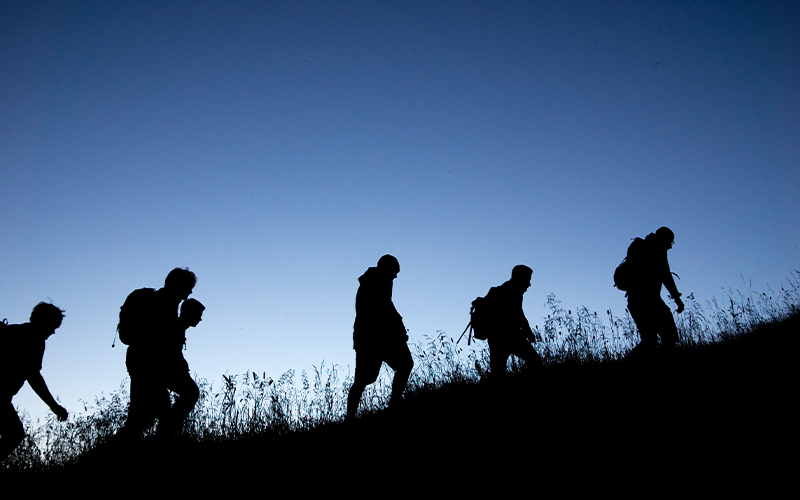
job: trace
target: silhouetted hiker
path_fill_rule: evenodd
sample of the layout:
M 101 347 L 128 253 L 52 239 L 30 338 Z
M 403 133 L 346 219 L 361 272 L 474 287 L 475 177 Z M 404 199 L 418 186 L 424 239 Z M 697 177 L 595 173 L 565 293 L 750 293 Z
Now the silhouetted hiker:
M 22 441 L 25 435 L 23 426 L 12 404 L 12 400 L 27 379 L 30 386 L 61 422 L 68 418 L 68 411 L 58 404 L 50 392 L 41 374 L 42 362 L 45 349 L 45 342 L 61 324 L 64 316 L 64 311 L 52 304 L 41 302 L 33 308 L 29 323 L 5 325 L 0 328 L 0 405 L 0 461 L 6 458 Z
M 674 245 L 674 234 L 668 227 L 661 227 L 654 233 L 648 234 L 644 239 L 636 237 L 628 249 L 627 256 L 615 273 L 615 284 L 618 288 L 627 292 L 628 309 L 638 329 L 641 342 L 627 354 L 626 359 L 638 359 L 654 351 L 657 343 L 657 337 L 661 337 L 662 348 L 670 350 L 675 347 L 678 340 L 677 328 L 671 311 L 661 297 L 662 284 L 666 287 L 677 306 L 677 312 L 681 313 L 685 308 L 670 271 L 667 255 L 667 251 Z
M 505 374 L 508 357 L 512 354 L 525 361 L 529 368 L 543 368 L 542 360 L 531 344 L 535 338 L 526 318 L 522 307 L 523 295 L 530 286 L 533 270 L 526 265 L 516 265 L 512 270 L 512 278 L 498 287 L 492 287 L 484 299 L 481 307 L 486 308 L 486 327 L 488 331 L 486 335 L 490 351 L 490 373 L 494 376 L 501 376 Z
M 140 289 L 131 293 L 121 309 L 119 331 L 121 340 L 129 345 L 126 358 L 126 364 L 131 380 L 128 418 L 124 427 L 117 433 L 120 438 L 131 440 L 137 438 L 144 431 L 152 427 L 156 419 L 160 420 L 158 433 L 160 437 L 170 437 L 178 429 L 197 401 L 198 388 L 188 375 L 188 367 L 182 355 L 186 329 L 199 321 L 197 314 L 189 315 L 182 321 L 178 315 L 178 305 L 187 299 L 196 284 L 196 275 L 187 269 L 175 268 L 167 276 L 164 287 L 158 290 Z M 174 407 L 170 408 L 169 388 L 178 393 L 179 398 Z
M 384 361 L 395 371 L 390 402 L 390 407 L 395 405 L 401 400 L 413 366 L 413 360 L 407 344 L 408 337 L 401 317 L 393 305 L 392 298 L 393 282 L 400 270 L 399 263 L 396 258 L 390 255 L 385 255 L 380 258 L 376 267 L 370 267 L 359 279 L 360 284 L 356 297 L 356 315 L 353 338 L 356 355 L 356 365 L 354 381 L 348 396 L 347 420 L 354 418 L 363 392 L 366 386 L 376 381 Z

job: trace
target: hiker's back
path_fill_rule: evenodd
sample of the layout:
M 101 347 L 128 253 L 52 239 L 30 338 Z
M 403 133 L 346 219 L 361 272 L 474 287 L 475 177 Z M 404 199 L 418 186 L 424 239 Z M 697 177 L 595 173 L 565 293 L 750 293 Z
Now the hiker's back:
M 10 324 L 0 327 L 0 397 L 14 396 L 20 389 L 29 375 L 36 371 L 41 370 L 41 363 L 45 345 L 44 339 L 38 338 L 35 334 L 29 322 L 22 324 Z
M 524 291 L 520 289 L 511 281 L 507 281 L 498 287 L 500 302 L 501 323 L 504 329 L 515 334 L 519 332 L 519 329 L 527 326 L 527 321 L 524 315 L 522 307 L 523 295 Z
M 616 269 L 614 275 L 614 283 L 617 288 L 628 293 L 628 295 L 651 295 L 660 293 L 662 277 L 666 263 L 666 252 L 660 252 L 656 243 L 652 237 L 652 233 L 644 239 L 636 237 L 628 247 L 626 257 Z
M 178 321 L 178 307 L 163 289 L 142 288 L 136 290 L 130 294 L 121 308 L 119 329 L 121 341 L 129 346 L 125 361 L 129 372 L 145 370 L 162 369 L 164 360 L 170 357 L 175 349 L 180 350 L 182 344 Z
M 637 238 L 639 242 L 636 248 L 640 277 L 635 290 L 635 293 L 658 296 L 661 290 L 664 274 L 669 274 L 669 269 L 667 261 L 666 251 L 660 249 L 656 240 L 654 233 L 650 233 L 644 240 Z
M 155 316 L 155 298 L 156 290 L 152 288 L 141 288 L 135 290 L 129 294 L 120 309 L 119 318 L 119 322 L 117 328 L 120 340 L 123 344 L 131 346 L 146 343 L 151 331 L 155 326 L 156 321 Z
M 509 335 L 519 328 L 517 315 L 515 311 L 515 294 L 510 282 L 506 282 L 502 285 L 490 288 L 489 292 L 482 299 L 476 307 L 475 319 L 477 323 L 473 325 L 478 339 L 501 338 Z M 521 312 L 521 296 L 518 306 Z
M 392 294 L 393 284 L 392 280 L 382 277 L 378 272 L 377 268 L 371 267 L 359 279 L 360 284 L 356 296 L 356 317 L 368 323 L 385 321 L 386 318 L 394 316 L 396 312 L 392 303 Z

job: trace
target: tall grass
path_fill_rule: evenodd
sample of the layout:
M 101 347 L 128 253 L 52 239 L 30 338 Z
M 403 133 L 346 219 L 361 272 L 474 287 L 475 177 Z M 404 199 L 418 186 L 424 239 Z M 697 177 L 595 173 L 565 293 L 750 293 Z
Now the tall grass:
M 277 435 L 304 431 L 343 422 L 352 375 L 339 366 L 321 364 L 310 373 L 290 370 L 276 379 L 255 371 L 234 375 L 224 374 L 218 384 L 199 378 L 200 398 L 178 438 L 182 442 L 225 442 L 248 439 L 254 436 Z M 65 423 L 57 422 L 53 415 L 36 425 L 22 412 L 27 438 L 1 466 L 5 474 L 46 469 L 73 462 L 114 435 L 125 422 L 128 399 L 124 381 L 117 391 L 97 398 Z M 583 307 L 567 311 L 552 293 L 547 298 L 548 313 L 541 327 L 534 326 L 535 346 L 547 366 L 562 364 L 580 365 L 613 362 L 623 357 L 639 340 L 633 320 L 627 311 L 620 317 L 608 311 L 602 316 Z M 711 298 L 703 307 L 691 294 L 686 297 L 684 314 L 676 315 L 681 347 L 688 348 L 714 343 L 749 332 L 767 323 L 783 320 L 797 313 L 800 306 L 800 272 L 796 271 L 777 292 L 729 291 L 721 302 Z M 411 395 L 444 388 L 454 384 L 478 384 L 488 369 L 488 350 L 485 342 L 478 342 L 472 348 L 457 344 L 450 335 L 440 331 L 410 345 L 415 364 L 406 393 Z M 378 380 L 364 391 L 360 409 L 362 415 L 380 411 L 388 403 L 392 374 L 385 366 Z M 520 363 L 512 358 L 511 369 L 521 369 Z

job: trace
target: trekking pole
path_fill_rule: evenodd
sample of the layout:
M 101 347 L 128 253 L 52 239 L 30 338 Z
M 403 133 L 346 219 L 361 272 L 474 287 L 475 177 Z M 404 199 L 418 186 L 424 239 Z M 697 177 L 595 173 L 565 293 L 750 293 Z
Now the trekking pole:
M 459 343 L 461 339 L 467 331 L 468 330 L 470 330 L 467 343 L 468 347 L 470 345 L 472 334 L 472 327 L 471 322 L 470 322 L 460 336 L 456 343 Z

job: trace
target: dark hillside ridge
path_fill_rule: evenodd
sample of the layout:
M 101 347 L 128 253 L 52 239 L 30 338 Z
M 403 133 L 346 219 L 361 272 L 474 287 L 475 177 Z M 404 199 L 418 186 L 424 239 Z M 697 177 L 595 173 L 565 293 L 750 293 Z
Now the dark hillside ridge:
M 516 373 L 503 382 L 456 385 L 409 395 L 403 408 L 364 416 L 352 424 L 330 424 L 302 433 L 256 437 L 239 443 L 180 443 L 162 448 L 144 441 L 137 457 L 123 457 L 99 448 L 77 463 L 47 474 L 48 484 L 96 485 L 108 481 L 117 487 L 143 488 L 162 478 L 165 487 L 184 485 L 195 492 L 207 492 L 229 481 L 264 483 L 268 490 L 287 483 L 302 488 L 347 489 L 350 482 L 391 490 L 392 478 L 403 478 L 397 487 L 427 493 L 446 490 L 474 493 L 495 481 L 517 483 L 535 489 L 545 484 L 559 483 L 561 495 L 583 488 L 597 492 L 634 483 L 648 484 L 650 494 L 694 481 L 719 489 L 758 480 L 762 492 L 777 485 L 793 461 L 783 457 L 792 452 L 796 441 L 797 351 L 800 314 L 717 344 L 681 349 L 670 358 L 652 357 L 638 364 L 619 362 L 590 365 L 555 365 L 539 373 Z M 416 483 L 424 478 L 438 478 L 432 487 Z M 26 474 L 12 479 L 29 480 L 33 474 Z

